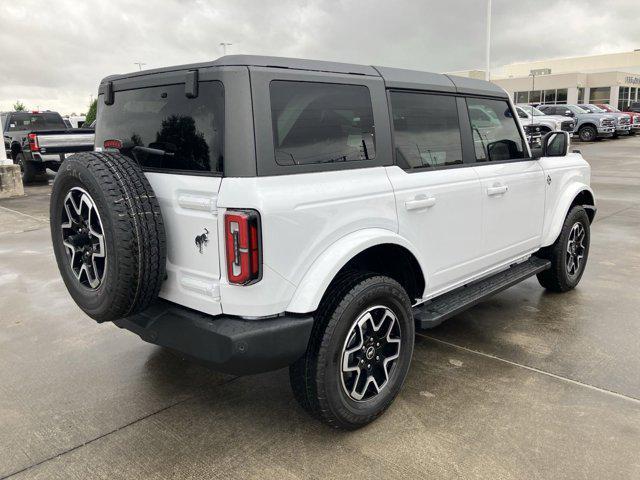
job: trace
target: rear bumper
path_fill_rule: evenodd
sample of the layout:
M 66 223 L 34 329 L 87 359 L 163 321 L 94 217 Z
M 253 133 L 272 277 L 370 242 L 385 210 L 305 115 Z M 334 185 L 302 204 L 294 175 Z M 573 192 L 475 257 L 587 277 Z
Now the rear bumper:
M 60 163 L 64 160 L 64 156 L 61 154 L 43 154 L 35 152 L 32 152 L 33 161 L 46 163 L 49 162 Z
M 245 320 L 240 318 L 227 316 L 209 316 L 160 299 L 143 312 L 114 322 L 118 327 L 126 329 L 136 334 L 145 341 L 175 350 L 204 363 L 216 370 L 233 374 L 248 374 L 264 372 L 277 369 L 291 364 L 305 353 L 313 324 L 313 316 L 288 315 L 258 320 Z

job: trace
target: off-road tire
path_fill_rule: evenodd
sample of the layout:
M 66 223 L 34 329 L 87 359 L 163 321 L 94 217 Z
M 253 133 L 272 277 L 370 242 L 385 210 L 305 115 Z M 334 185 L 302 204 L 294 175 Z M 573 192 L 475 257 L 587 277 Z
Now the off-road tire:
M 410 365 L 415 338 L 415 328 L 409 296 L 400 284 L 391 278 L 373 273 L 351 272 L 339 276 L 325 295 L 315 316 L 315 321 L 306 354 L 290 366 L 290 380 L 295 397 L 302 407 L 314 416 L 332 427 L 351 430 L 359 428 L 371 422 L 383 414 L 401 389 Z M 342 386 L 340 364 L 343 345 L 354 321 L 369 307 L 381 304 L 389 307 L 396 316 L 401 328 L 401 347 L 398 362 L 389 378 L 388 384 L 372 399 L 357 402 L 347 396 Z
M 53 248 L 61 275 L 70 294 L 83 311 L 98 322 L 111 321 L 142 311 L 156 298 L 165 277 L 166 257 L 166 245 L 164 225 L 158 201 L 148 181 L 138 164 L 127 157 L 117 153 L 88 152 L 74 155 L 64 160 L 54 181 L 50 205 L 50 222 Z M 65 199 L 69 191 L 74 188 L 81 188 L 91 196 L 101 219 L 106 249 L 106 265 L 103 279 L 97 288 L 90 288 L 80 282 L 74 273 L 69 259 L 70 254 L 63 244 L 61 225 Z
M 589 142 L 596 141 L 598 137 L 597 135 L 597 131 L 594 127 L 590 126 L 584 126 L 579 129 L 578 134 L 580 140 L 585 142 Z
M 32 161 L 27 161 L 23 153 L 20 152 L 15 155 L 14 163 L 20 166 L 22 179 L 23 184 L 28 184 L 43 180 L 43 178 L 46 174 L 46 170 L 43 165 Z
M 586 267 L 589 252 L 590 236 L 590 222 L 587 214 L 585 210 L 582 206 L 574 206 L 567 215 L 563 224 L 560 235 L 552 245 L 541 250 L 537 255 L 551 261 L 551 268 L 550 268 L 536 275 L 541 286 L 550 291 L 561 293 L 568 291 L 576 287 L 580 281 Z M 574 225 L 579 222 L 585 230 L 585 237 L 584 241 L 585 247 L 584 255 L 580 269 L 573 275 L 569 275 L 566 263 L 567 247 L 571 231 Z

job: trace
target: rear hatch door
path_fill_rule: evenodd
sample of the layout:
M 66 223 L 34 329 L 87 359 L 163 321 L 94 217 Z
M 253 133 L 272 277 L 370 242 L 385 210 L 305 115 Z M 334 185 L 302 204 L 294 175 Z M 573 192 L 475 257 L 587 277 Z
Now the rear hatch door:
M 220 260 L 218 250 L 218 227 L 216 203 L 223 172 L 224 95 L 223 83 L 213 80 L 199 82 L 195 99 L 185 95 L 185 72 L 170 72 L 155 80 L 152 75 L 114 82 L 113 105 L 104 104 L 104 93 L 99 96 L 96 130 L 96 149 L 116 149 L 141 165 L 159 201 L 164 219 L 167 242 L 167 277 L 159 296 L 173 302 L 213 315 L 221 314 L 220 291 Z

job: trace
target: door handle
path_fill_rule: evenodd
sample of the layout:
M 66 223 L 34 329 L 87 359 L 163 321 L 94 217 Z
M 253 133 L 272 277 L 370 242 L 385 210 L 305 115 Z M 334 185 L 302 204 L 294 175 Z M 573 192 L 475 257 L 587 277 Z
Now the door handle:
M 436 197 L 417 196 L 414 200 L 410 200 L 405 202 L 405 206 L 406 210 L 417 210 L 427 208 L 434 206 L 436 202 Z
M 505 194 L 508 190 L 508 186 L 506 185 L 499 185 L 495 186 L 489 187 L 487 189 L 487 194 L 490 196 L 495 196 Z

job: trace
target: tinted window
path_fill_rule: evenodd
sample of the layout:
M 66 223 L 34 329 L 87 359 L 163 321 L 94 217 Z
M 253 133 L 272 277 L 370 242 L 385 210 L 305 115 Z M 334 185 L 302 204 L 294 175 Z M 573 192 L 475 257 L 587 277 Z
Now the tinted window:
M 518 127 L 507 102 L 499 100 L 467 98 L 467 103 L 473 136 L 477 161 L 497 161 L 524 158 L 526 151 Z
M 368 88 L 363 86 L 319 83 L 310 82 L 272 81 L 270 87 L 273 135 L 276 161 L 279 165 L 298 165 L 365 160 L 375 158 L 373 111 Z
M 186 98 L 184 84 L 162 86 L 115 92 L 115 100 L 113 105 L 100 104 L 98 127 L 96 131 L 96 146 L 102 147 L 107 140 L 109 145 L 121 145 L 120 152 L 138 161 L 144 167 L 148 169 L 195 171 L 223 173 L 223 159 L 224 92 L 221 82 L 212 82 L 199 83 L 199 95 L 195 98 Z
M 455 97 L 428 94 L 401 92 L 390 92 L 392 109 L 395 147 L 398 165 L 402 168 L 408 169 L 458 164 L 462 163 L 462 148 L 456 102 Z
M 32 131 L 55 130 L 65 130 L 66 128 L 65 124 L 62 118 L 59 114 L 54 112 L 40 113 L 17 112 L 10 114 L 7 131 Z

